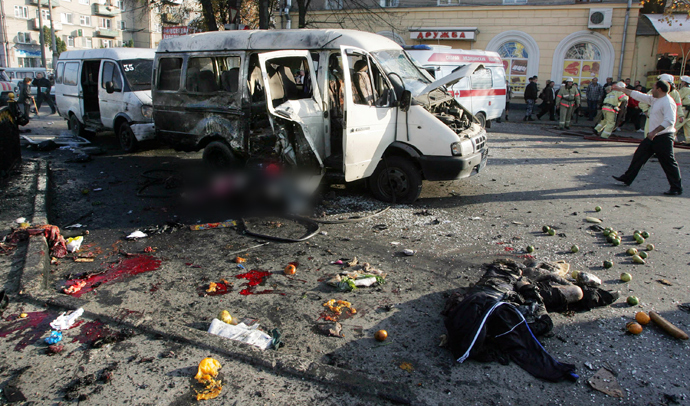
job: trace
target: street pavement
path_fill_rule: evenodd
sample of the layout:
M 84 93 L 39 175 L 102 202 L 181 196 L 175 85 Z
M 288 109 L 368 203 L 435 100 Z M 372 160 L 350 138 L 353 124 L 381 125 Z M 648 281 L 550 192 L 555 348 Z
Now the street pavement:
M 662 196 L 668 186 L 658 162 L 649 162 L 631 187 L 619 186 L 610 176 L 623 173 L 637 144 L 588 141 L 586 122 L 566 134 L 544 124 L 512 122 L 496 123 L 489 131 L 490 158 L 484 173 L 456 182 L 425 182 L 421 198 L 413 205 L 396 205 L 381 214 L 340 224 L 321 224 L 320 233 L 303 243 L 279 243 L 243 234 L 234 228 L 194 231 L 187 226 L 236 218 L 226 205 L 213 201 L 190 201 L 179 196 L 205 176 L 198 154 L 178 153 L 151 142 L 135 154 L 122 154 L 112 134 L 99 134 L 93 142 L 105 152 L 88 162 L 74 162 L 77 153 L 69 150 L 39 151 L 24 149 L 25 161 L 2 190 L 0 220 L 5 235 L 19 216 L 33 221 L 43 206 L 49 222 L 62 228 L 78 222 L 89 230 L 79 255 L 92 254 L 94 262 L 75 262 L 70 256 L 45 266 L 32 253 L 41 251 L 40 243 L 20 244 L 10 255 L 0 256 L 0 271 L 11 300 L 1 322 L 0 389 L 14 383 L 35 404 L 68 403 L 70 382 L 118 363 L 111 378 L 80 386 L 91 403 L 192 404 L 190 382 L 199 361 L 209 355 L 221 361 L 226 383 L 220 397 L 208 404 L 450 404 L 553 405 L 590 404 L 688 404 L 688 384 L 682 372 L 689 360 L 687 342 L 675 340 L 651 324 L 638 336 L 627 335 L 624 326 L 639 311 L 657 310 L 683 330 L 690 331 L 690 315 L 678 306 L 688 303 L 688 198 Z M 621 291 L 621 298 L 611 306 L 580 313 L 553 314 L 554 333 L 540 341 L 557 360 L 576 364 L 579 382 L 548 383 L 535 379 L 514 364 L 468 362 L 457 364 L 448 350 L 438 345 L 445 331 L 440 311 L 452 292 L 479 280 L 482 265 L 499 258 L 523 259 L 527 245 L 536 246 L 535 259 L 542 261 L 567 260 L 573 269 L 598 274 L 607 289 Z M 314 214 L 327 221 L 374 215 L 388 206 L 373 199 L 361 184 L 324 186 Z M 281 330 L 284 347 L 262 351 L 205 333 L 212 319 L 224 308 L 236 317 L 257 319 L 263 331 Z M 90 272 L 123 268 L 141 255 L 161 262 L 153 271 L 106 281 L 78 298 L 60 292 L 68 278 Z M 331 262 L 356 258 L 386 272 L 386 284 L 343 293 L 325 283 L 342 268 Z M 65 351 L 50 357 L 42 340 L 50 334 L 45 322 L 34 327 L 14 318 L 23 311 L 42 321 L 81 305 L 86 311 L 83 325 L 65 332 Z M 344 338 L 328 337 L 319 330 L 326 300 L 348 300 L 358 313 L 341 320 Z M 655 247 L 645 265 L 633 264 L 624 251 L 635 244 L 631 239 L 633 229 L 649 230 Z M 592 389 L 587 382 L 602 366 L 614 370 L 625 397 L 614 398 Z M 251 222 L 263 234 L 294 236 L 306 231 L 289 219 L 265 218 Z M 622 246 L 613 247 L 583 219 L 594 215 L 623 234 Z M 28 125 L 33 134 L 60 133 L 67 126 L 55 116 L 41 117 Z M 270 272 L 249 296 L 241 293 L 247 280 L 236 276 L 251 270 Z M 130 232 L 168 224 L 185 224 L 136 241 L 124 239 Z M 229 293 L 212 297 L 205 292 L 211 282 L 231 282 Z M 95 349 L 93 332 L 108 326 L 105 335 L 120 339 Z M 35 205 L 42 172 L 47 174 L 47 203 Z M 690 152 L 677 149 L 681 171 L 690 171 Z M 388 330 L 389 340 L 379 344 L 372 336 L 380 329 Z M 298 263 L 295 276 L 283 275 L 282 270 L 290 263 Z M 621 272 L 631 272 L 634 280 L 624 284 L 618 279 Z M 638 306 L 624 304 L 629 294 L 641 298 Z M 557 229 L 555 237 L 540 232 L 544 224 Z M 614 268 L 603 269 L 603 260 L 614 260 Z M 237 255 L 247 259 L 240 269 L 235 261 Z M 575 255 L 569 251 L 574 243 L 581 249 Z M 414 256 L 403 255 L 404 248 L 416 251 Z

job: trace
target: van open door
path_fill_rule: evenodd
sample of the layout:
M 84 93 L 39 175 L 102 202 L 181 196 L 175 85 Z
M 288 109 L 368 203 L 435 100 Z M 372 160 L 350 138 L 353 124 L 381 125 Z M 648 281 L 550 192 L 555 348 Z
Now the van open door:
M 298 171 L 321 176 L 323 171 L 322 152 L 318 146 L 323 144 L 323 107 L 312 60 L 308 51 L 302 50 L 291 50 L 258 54 L 263 81 L 270 124 L 276 138 L 276 152 L 284 162 Z M 296 81 L 294 71 L 305 70 L 305 79 Z
M 397 108 L 393 107 L 395 99 L 393 89 L 385 75 L 369 54 L 362 49 L 346 46 L 341 46 L 341 55 L 344 75 L 344 101 L 343 148 L 345 181 L 352 181 L 370 176 L 374 171 L 388 146 L 395 141 L 395 129 L 394 121 Z

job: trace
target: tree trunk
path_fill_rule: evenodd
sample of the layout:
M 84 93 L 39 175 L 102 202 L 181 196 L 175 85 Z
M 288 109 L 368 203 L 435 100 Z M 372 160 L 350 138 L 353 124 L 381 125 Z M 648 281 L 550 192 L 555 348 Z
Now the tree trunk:
M 206 24 L 208 31 L 218 31 L 218 27 L 216 22 L 215 13 L 213 8 L 213 4 L 211 0 L 200 0 L 202 7 L 203 14 Z
M 259 0 L 259 29 L 269 29 L 269 0 Z

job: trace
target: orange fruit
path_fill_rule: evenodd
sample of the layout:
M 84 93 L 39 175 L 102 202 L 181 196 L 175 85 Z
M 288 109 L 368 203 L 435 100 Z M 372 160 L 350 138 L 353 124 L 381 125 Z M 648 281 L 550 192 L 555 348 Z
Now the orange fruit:
M 635 318 L 635 319 L 639 324 L 643 325 L 647 325 L 650 321 L 651 320 L 649 315 L 644 312 L 641 311 L 636 313 Z
M 386 330 L 380 330 L 376 332 L 374 338 L 378 341 L 385 341 L 387 338 L 388 334 Z
M 635 322 L 630 322 L 626 324 L 626 327 L 628 331 L 629 332 L 636 335 L 640 334 L 643 330 L 642 326 L 639 323 Z
M 284 270 L 284 274 L 289 275 L 293 275 L 296 273 L 296 269 L 295 265 L 291 264 L 290 264 L 286 266 Z

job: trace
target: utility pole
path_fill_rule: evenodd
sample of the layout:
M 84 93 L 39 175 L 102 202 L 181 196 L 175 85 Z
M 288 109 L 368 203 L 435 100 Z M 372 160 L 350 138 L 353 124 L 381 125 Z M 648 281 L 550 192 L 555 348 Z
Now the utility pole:
M 53 10 L 52 5 L 52 0 L 48 0 L 49 8 L 50 10 L 48 15 L 49 17 L 51 33 L 52 53 L 52 66 L 54 70 L 58 57 L 56 39 L 54 26 L 53 22 L 52 11 Z
M 42 0 L 37 0 L 38 8 L 39 30 L 39 39 L 41 51 L 42 68 L 47 68 L 46 62 L 45 47 L 42 16 L 41 10 L 41 6 Z

